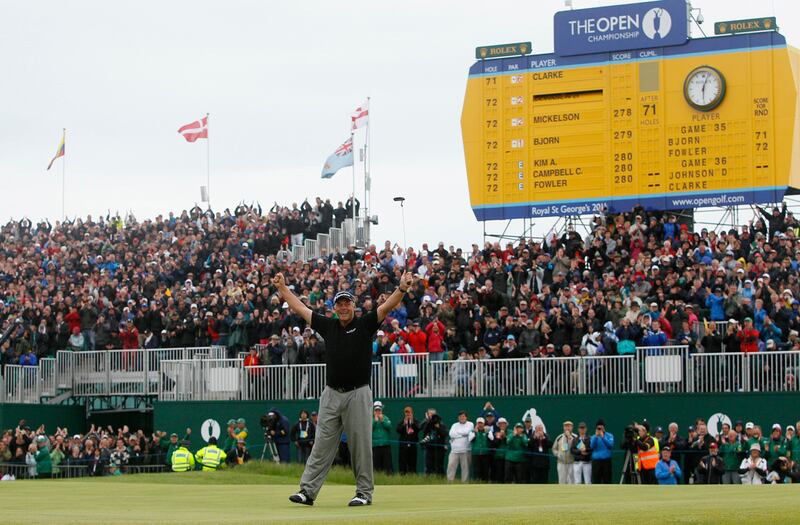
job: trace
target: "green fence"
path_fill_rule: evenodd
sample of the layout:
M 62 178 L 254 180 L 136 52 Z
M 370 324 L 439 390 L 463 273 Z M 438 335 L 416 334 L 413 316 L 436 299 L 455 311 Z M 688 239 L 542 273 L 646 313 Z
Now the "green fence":
M 68 428 L 71 433 L 83 433 L 86 429 L 86 414 L 83 406 L 50 405 L 13 403 L 1 403 L 0 408 L 0 429 L 14 429 L 23 418 L 31 429 L 35 429 L 44 423 L 47 433 L 54 433 L 57 427 Z
M 608 430 L 617 438 L 614 460 L 615 480 L 620 476 L 624 455 L 618 447 L 623 428 L 633 420 L 640 421 L 647 419 L 652 425 L 665 427 L 673 421 L 679 425 L 681 434 L 686 436 L 686 428 L 698 418 L 708 420 L 710 432 L 715 434 L 725 420 L 752 421 L 768 429 L 776 421 L 784 427 L 800 419 L 800 393 L 730 393 L 726 394 L 686 394 L 531 397 L 511 397 L 484 399 L 464 398 L 434 398 L 384 401 L 384 412 L 395 425 L 402 417 L 403 406 L 409 405 L 414 409 L 415 417 L 422 420 L 426 409 L 435 407 L 448 427 L 456 421 L 458 411 L 466 410 L 473 422 L 487 401 L 491 401 L 500 415 L 508 419 L 511 425 L 522 420 L 524 413 L 535 410 L 535 416 L 541 418 L 551 439 L 560 434 L 562 420 L 569 419 L 574 422 L 585 421 L 591 428 L 599 418 L 604 419 Z M 318 408 L 318 400 L 275 402 L 246 402 L 211 401 L 203 402 L 156 402 L 153 425 L 158 429 L 182 434 L 187 427 L 192 428 L 193 448 L 200 448 L 205 443 L 201 435 L 213 433 L 216 426 L 224 435 L 227 419 L 242 417 L 246 419 L 250 435 L 248 445 L 255 456 L 260 457 L 264 439 L 258 420 L 272 407 L 278 408 L 294 424 L 301 409 L 312 411 Z M 398 455 L 394 449 L 393 456 L 396 468 Z M 420 471 L 423 464 L 423 455 L 419 453 Z

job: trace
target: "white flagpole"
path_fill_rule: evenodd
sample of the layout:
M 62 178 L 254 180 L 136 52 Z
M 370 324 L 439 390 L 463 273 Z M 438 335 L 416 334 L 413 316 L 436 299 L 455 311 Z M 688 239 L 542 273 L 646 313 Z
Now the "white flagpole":
M 62 155 L 62 215 L 63 220 L 66 218 L 65 211 L 65 176 L 66 154 L 66 149 L 64 149 L 64 155 Z M 64 142 L 64 148 L 66 148 L 66 128 L 63 128 L 63 134 L 62 138 Z
M 209 209 L 211 209 L 210 198 L 210 113 L 206 113 L 207 127 L 207 205 Z
M 365 137 L 364 154 L 364 201 L 363 205 L 365 211 L 364 215 L 365 219 L 364 232 L 365 230 L 365 244 L 369 247 L 369 212 L 368 191 L 371 191 L 371 184 L 368 166 L 368 162 L 369 156 L 368 147 L 370 132 L 370 126 L 371 110 L 370 97 L 367 97 L 367 104 L 368 112 Z M 369 185 L 370 190 L 367 189 Z
M 353 236 L 355 242 L 356 220 L 355 193 L 356 168 L 355 159 L 355 155 L 354 130 L 351 129 L 351 145 L 353 157 L 352 170 L 352 194 L 351 203 L 353 222 Z

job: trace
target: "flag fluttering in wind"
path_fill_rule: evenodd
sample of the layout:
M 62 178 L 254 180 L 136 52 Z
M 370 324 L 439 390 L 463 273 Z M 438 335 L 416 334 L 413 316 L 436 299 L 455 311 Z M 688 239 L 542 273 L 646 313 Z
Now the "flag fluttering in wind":
M 353 165 L 353 146 L 352 137 L 350 137 L 327 158 L 322 170 L 322 174 L 321 177 L 325 179 L 331 178 L 341 168 Z
M 55 155 L 47 166 L 47 171 L 51 168 L 56 159 L 65 155 L 65 132 L 64 132 Z
M 368 124 L 369 118 L 369 101 L 367 100 L 360 106 L 351 114 L 352 130 L 358 129 Z
M 183 126 L 178 130 L 188 142 L 194 142 L 198 139 L 203 138 L 208 139 L 208 116 L 207 116 L 199 120 Z

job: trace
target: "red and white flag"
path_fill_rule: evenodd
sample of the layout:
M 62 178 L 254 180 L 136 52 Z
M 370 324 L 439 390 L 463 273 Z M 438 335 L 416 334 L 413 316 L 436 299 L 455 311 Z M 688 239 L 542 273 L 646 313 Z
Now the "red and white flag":
M 178 130 L 188 142 L 194 142 L 198 139 L 203 138 L 208 139 L 208 115 L 202 119 L 183 126 Z
M 368 124 L 369 118 L 369 102 L 368 100 L 360 106 L 351 114 L 352 130 L 355 130 L 364 126 Z

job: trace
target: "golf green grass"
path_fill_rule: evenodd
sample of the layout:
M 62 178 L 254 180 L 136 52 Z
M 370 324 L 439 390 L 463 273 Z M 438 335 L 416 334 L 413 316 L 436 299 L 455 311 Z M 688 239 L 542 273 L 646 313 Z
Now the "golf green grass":
M 275 522 L 332 523 L 352 522 L 376 524 L 405 523 L 480 523 L 637 524 L 657 524 L 800 523 L 800 485 L 671 487 L 450 484 L 437 483 L 415 476 L 401 479 L 401 484 L 387 484 L 398 479 L 378 475 L 373 506 L 349 509 L 347 503 L 354 493 L 352 473 L 335 468 L 313 507 L 291 504 L 287 497 L 295 490 L 300 468 L 268 465 L 254 465 L 236 470 L 211 473 L 159 474 L 68 480 L 9 481 L 0 485 L 0 522 L 7 524 L 64 524 L 93 522 L 107 524 L 242 524 Z

